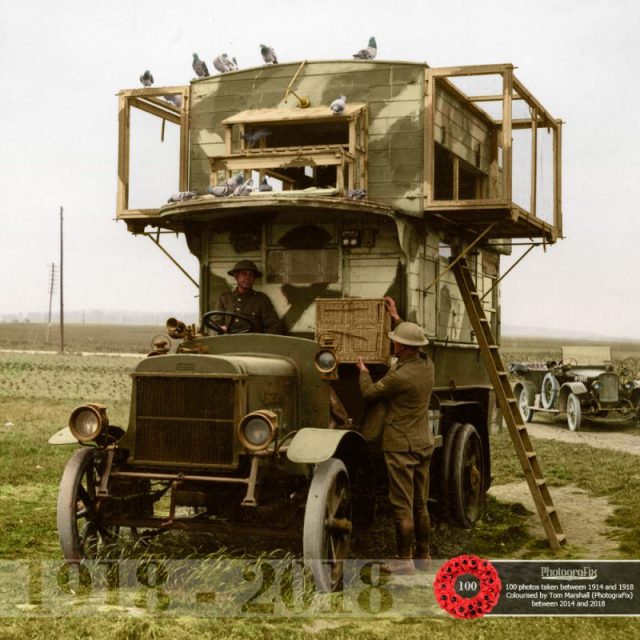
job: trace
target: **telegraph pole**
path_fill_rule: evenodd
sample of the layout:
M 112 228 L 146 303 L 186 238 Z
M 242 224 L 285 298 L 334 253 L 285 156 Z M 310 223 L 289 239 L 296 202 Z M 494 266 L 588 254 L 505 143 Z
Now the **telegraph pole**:
M 56 267 L 55 263 L 50 263 L 49 288 L 49 297 L 48 320 L 46 340 L 47 345 L 49 343 L 51 326 L 52 322 L 52 304 L 56 281 Z
M 60 262 L 59 260 L 60 268 L 59 272 L 60 284 L 60 354 L 64 353 L 64 305 L 63 282 L 63 208 L 61 205 L 60 210 Z

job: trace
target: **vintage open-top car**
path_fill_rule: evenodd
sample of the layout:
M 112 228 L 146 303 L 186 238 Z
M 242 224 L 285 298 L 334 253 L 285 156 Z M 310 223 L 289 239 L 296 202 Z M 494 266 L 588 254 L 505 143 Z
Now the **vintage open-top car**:
M 566 413 L 569 429 L 575 431 L 580 428 L 583 418 L 603 424 L 628 422 L 637 419 L 640 402 L 640 380 L 622 380 L 612 365 L 610 347 L 590 346 L 575 347 L 563 347 L 562 360 L 544 363 L 512 363 L 509 370 L 515 378 L 514 390 L 523 419 L 527 422 L 531 421 L 535 412 L 545 412 L 549 414 Z

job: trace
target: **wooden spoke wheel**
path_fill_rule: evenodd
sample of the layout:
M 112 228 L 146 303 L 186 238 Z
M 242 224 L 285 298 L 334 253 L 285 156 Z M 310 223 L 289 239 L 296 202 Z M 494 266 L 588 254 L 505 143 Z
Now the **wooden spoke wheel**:
M 339 587 L 343 577 L 344 561 L 348 556 L 352 527 L 352 510 L 351 489 L 347 470 L 343 462 L 334 457 L 319 465 L 312 479 L 306 503 L 303 534 L 303 556 L 306 564 L 311 568 L 317 591 L 327 593 L 334 591 Z
M 105 546 L 113 543 L 117 536 L 118 531 L 116 527 L 105 526 L 101 521 L 100 506 L 101 501 L 96 495 L 100 480 L 100 462 L 93 447 L 82 447 L 74 452 L 64 470 L 59 489 L 57 508 L 57 524 L 60 543 L 64 558 L 68 561 L 78 561 L 97 557 Z
M 569 429 L 572 431 L 576 431 L 580 428 L 582 417 L 581 407 L 579 398 L 574 393 L 570 393 L 567 399 L 567 418 Z

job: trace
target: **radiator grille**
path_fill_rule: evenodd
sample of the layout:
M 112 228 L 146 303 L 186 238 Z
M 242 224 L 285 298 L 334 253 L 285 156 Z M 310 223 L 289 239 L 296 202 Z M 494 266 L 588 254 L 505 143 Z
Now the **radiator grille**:
M 220 378 L 140 376 L 136 378 L 136 450 L 135 457 L 138 462 L 201 465 L 233 465 L 234 421 L 234 380 Z
M 619 380 L 617 375 L 613 373 L 604 373 L 599 376 L 598 381 L 600 383 L 599 396 L 599 400 L 603 402 L 614 402 L 618 401 L 619 385 Z

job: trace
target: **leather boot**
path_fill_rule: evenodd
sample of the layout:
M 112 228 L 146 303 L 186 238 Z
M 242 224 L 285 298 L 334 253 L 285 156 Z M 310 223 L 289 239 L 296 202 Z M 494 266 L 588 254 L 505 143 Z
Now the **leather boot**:
M 431 569 L 431 560 L 430 549 L 431 533 L 430 518 L 427 510 L 425 509 L 415 514 L 416 552 L 414 558 L 414 564 L 417 569 L 427 571 Z
M 414 535 L 414 527 L 412 519 L 403 519 L 395 522 L 397 549 L 398 551 L 397 558 L 382 565 L 380 569 L 381 573 L 386 573 L 398 575 L 411 575 L 416 571 L 412 559 L 412 550 Z

